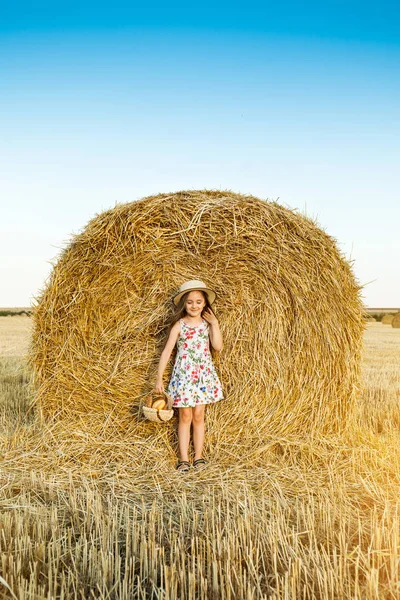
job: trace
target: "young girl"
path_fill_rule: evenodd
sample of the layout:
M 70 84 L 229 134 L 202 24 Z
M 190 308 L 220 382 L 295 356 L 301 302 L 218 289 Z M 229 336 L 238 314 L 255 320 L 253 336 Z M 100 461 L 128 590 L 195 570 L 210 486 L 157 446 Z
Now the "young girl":
M 222 337 L 217 319 L 211 307 L 217 295 L 203 282 L 196 279 L 183 283 L 173 301 L 177 309 L 165 347 L 160 357 L 155 388 L 156 393 L 163 393 L 163 374 L 174 347 L 177 342 L 177 354 L 167 392 L 171 395 L 174 401 L 173 406 L 179 408 L 178 434 L 180 458 L 176 468 L 180 471 L 187 472 L 190 467 L 188 456 L 191 424 L 193 426 L 193 440 L 195 455 L 193 465 L 197 470 L 207 464 L 202 456 L 204 437 L 204 423 L 205 405 L 223 399 L 222 387 L 212 361 L 209 341 L 215 350 L 219 351 L 222 347 Z

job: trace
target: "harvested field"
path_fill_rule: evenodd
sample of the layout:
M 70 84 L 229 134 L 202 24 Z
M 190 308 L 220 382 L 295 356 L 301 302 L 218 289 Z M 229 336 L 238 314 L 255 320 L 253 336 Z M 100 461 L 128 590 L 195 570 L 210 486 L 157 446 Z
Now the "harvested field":
M 8 317 L 0 317 L 0 355 L 3 356 L 19 358 L 27 354 L 30 339 L 30 335 L 32 328 L 32 319 L 19 316 Z
M 113 458 L 103 463 L 63 452 L 63 439 L 57 439 L 57 425 L 43 422 L 29 407 L 26 363 L 22 353 L 27 346 L 29 332 L 22 317 L 0 318 L 0 331 L 3 353 L 0 360 L 1 488 L 1 598 L 106 598 L 128 600 L 135 598 L 207 598 L 318 599 L 375 600 L 400 598 L 399 582 L 400 394 L 400 331 L 375 323 L 367 324 L 362 367 L 362 393 L 346 432 L 342 435 L 303 437 L 302 441 L 275 434 L 266 438 L 263 460 L 246 467 L 245 462 L 227 468 L 212 454 L 209 469 L 183 478 L 174 472 L 175 457 L 164 447 L 151 445 L 157 428 L 149 423 L 149 435 L 145 442 L 127 436 L 114 447 L 113 429 L 109 431 L 104 452 Z M 79 451 L 86 430 L 69 432 Z M 148 465 L 148 470 L 135 477 L 138 460 Z M 14 348 L 7 353 L 6 338 Z M 86 449 L 89 456 L 91 444 L 88 436 Z M 12 331 L 6 329 L 15 320 Z

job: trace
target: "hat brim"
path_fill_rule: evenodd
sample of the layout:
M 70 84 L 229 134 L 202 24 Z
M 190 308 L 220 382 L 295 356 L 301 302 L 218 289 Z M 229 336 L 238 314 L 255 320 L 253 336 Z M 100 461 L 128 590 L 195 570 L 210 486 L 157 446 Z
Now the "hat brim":
M 211 306 L 215 300 L 216 299 L 216 295 L 214 291 L 208 288 L 196 287 L 194 287 L 181 292 L 174 297 L 173 300 L 174 305 L 177 306 L 181 298 L 186 294 L 192 291 L 200 291 L 205 292 L 207 296 Z

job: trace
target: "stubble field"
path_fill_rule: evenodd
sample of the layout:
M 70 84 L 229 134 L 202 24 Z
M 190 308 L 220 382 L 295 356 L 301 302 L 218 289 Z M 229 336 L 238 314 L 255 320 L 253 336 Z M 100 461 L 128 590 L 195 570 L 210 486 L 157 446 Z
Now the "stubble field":
M 51 598 L 158 599 L 313 599 L 400 599 L 399 469 L 400 465 L 400 330 L 377 323 L 368 324 L 365 333 L 362 392 L 355 411 L 342 437 L 311 438 L 306 431 L 290 439 L 272 437 L 266 440 L 257 464 L 246 464 L 243 460 L 227 471 L 211 460 L 207 470 L 182 476 L 174 471 L 175 456 L 162 456 L 160 472 L 149 469 L 148 477 L 134 478 L 137 455 L 126 440 L 109 438 L 109 460 L 96 470 L 85 457 L 65 453 L 57 435 L 57 425 L 42 422 L 29 402 L 28 376 L 24 357 L 28 347 L 31 321 L 27 316 L 0 317 L 0 561 L 0 598 L 37 599 Z M 143 460 L 151 461 L 151 448 L 142 447 Z

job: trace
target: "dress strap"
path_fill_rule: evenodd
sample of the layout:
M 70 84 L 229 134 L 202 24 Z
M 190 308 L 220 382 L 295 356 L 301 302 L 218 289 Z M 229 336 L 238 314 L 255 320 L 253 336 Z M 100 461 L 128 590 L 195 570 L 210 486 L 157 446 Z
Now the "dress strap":
M 191 326 L 186 323 L 185 323 L 184 319 L 179 319 L 180 323 L 184 323 L 182 324 L 187 328 L 192 329 L 196 329 L 201 327 L 205 325 L 207 326 L 208 324 L 206 320 L 202 317 L 202 322 L 200 325 L 192 326 Z

